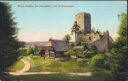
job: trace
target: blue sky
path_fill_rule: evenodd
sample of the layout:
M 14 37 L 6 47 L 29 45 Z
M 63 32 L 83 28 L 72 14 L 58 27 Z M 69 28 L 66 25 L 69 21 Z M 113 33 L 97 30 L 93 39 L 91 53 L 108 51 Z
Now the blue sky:
M 75 20 L 75 15 L 80 12 L 86 12 L 91 14 L 91 20 L 92 28 L 98 29 L 98 30 L 102 31 L 102 32 L 107 30 L 109 31 L 111 36 L 114 38 L 117 36 L 118 27 L 119 23 L 118 14 L 122 12 L 127 10 L 127 2 L 125 1 L 75 1 L 33 1 L 18 1 L 16 2 L 9 2 L 12 6 L 12 10 L 14 13 L 15 18 L 16 16 L 16 20 L 18 23 L 17 28 L 18 26 L 19 30 L 18 36 L 19 40 L 28 41 L 46 41 L 51 37 L 55 39 L 62 39 L 65 34 L 70 34 L 71 28 Z M 32 6 L 39 5 L 37 6 L 41 5 L 43 6 L 50 5 L 51 7 L 27 7 L 26 5 Z M 60 6 L 58 5 L 73 6 L 71 7 L 52 7 L 55 6 L 55 5 Z M 25 7 L 20 7 L 23 6 Z

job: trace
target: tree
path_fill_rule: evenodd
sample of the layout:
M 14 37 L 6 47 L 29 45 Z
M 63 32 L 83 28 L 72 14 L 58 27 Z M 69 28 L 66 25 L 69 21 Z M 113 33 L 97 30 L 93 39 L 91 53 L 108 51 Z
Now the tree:
M 65 51 L 65 55 L 69 57 L 74 56 L 75 56 L 75 60 L 76 59 L 80 56 L 82 55 L 82 49 L 78 48 L 73 48 L 69 49 L 66 53 Z
M 128 29 L 127 22 L 128 24 L 127 17 L 127 13 L 123 13 L 119 16 L 121 17 L 121 22 L 119 26 L 119 30 L 118 33 L 120 37 L 118 37 L 127 41 L 128 39 L 127 34 L 128 36 Z
M 19 46 L 23 48 L 25 47 L 25 42 L 23 41 L 19 41 Z
M 28 48 L 27 54 L 30 55 L 34 55 L 35 53 L 34 48 L 30 47 L 31 48 Z
M 113 74 L 115 78 L 115 81 L 128 81 L 128 76 L 127 78 L 128 74 L 128 36 L 127 38 L 128 33 L 127 18 L 127 13 L 122 13 L 120 17 L 121 17 L 120 20 L 119 30 L 118 32 L 119 36 L 115 43 L 113 48 L 112 51 L 112 55 L 113 59 L 112 68 Z
M 75 21 L 73 26 L 71 30 L 72 35 L 74 32 L 75 36 L 75 43 L 76 45 L 77 35 L 78 35 L 80 31 L 80 27 L 77 23 L 76 21 Z
M 6 68 L 10 66 L 10 65 L 16 61 L 17 57 L 19 54 L 17 53 L 19 48 L 20 48 L 20 45 L 16 35 L 17 35 L 17 30 L 18 30 L 16 26 L 17 26 L 17 24 L 14 20 L 15 18 L 13 17 L 13 13 L 11 11 L 11 7 L 10 5 L 6 3 L 0 2 L 0 72 L 1 70 L 0 74 L 1 73 L 6 70 Z
M 35 46 L 34 50 L 34 54 L 37 55 L 39 55 L 39 51 L 40 51 L 38 47 L 39 46 Z
M 63 39 L 66 43 L 69 47 L 69 43 L 71 39 L 71 38 L 69 34 L 65 35 Z

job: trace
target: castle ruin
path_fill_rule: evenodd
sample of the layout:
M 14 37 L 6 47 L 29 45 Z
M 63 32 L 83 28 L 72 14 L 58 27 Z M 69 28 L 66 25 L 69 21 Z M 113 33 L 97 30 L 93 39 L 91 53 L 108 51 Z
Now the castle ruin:
M 77 14 L 76 17 L 76 21 L 77 23 L 80 27 L 80 31 L 81 31 L 85 34 L 92 32 L 91 31 L 91 15 L 89 13 L 81 12 Z
M 100 36 L 102 35 L 96 32 L 92 32 L 91 29 L 91 15 L 89 13 L 83 12 L 81 12 L 77 14 L 76 17 L 76 21 L 79 27 L 80 27 L 80 32 L 82 33 L 77 33 L 76 41 L 76 45 L 81 45 L 81 43 L 84 39 L 85 40 L 89 43 L 87 44 L 94 45 L 97 49 L 98 50 L 102 52 L 107 52 L 111 47 L 113 40 L 109 35 L 109 34 L 108 30 L 104 35 Z

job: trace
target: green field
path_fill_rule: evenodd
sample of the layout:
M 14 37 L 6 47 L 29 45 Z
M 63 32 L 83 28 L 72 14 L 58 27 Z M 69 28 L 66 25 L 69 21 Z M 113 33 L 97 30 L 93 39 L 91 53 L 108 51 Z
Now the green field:
M 91 66 L 85 62 L 87 62 L 87 60 L 79 59 L 78 58 L 76 62 L 74 59 L 62 61 L 58 60 L 54 60 L 53 58 L 47 58 L 45 59 L 41 57 L 37 56 L 30 56 L 32 57 L 28 56 L 30 57 L 25 58 L 30 61 L 31 65 L 31 67 L 29 71 L 32 72 L 60 72 L 64 73 L 71 72 L 81 72 L 79 73 L 84 72 L 89 72 L 100 71 L 105 70 L 105 69 L 94 67 L 96 66 Z
M 87 59 L 77 59 L 77 61 L 73 59 L 67 60 L 55 60 L 52 58 L 47 57 L 45 60 L 44 58 L 37 56 L 29 56 L 24 58 L 25 59 L 29 61 L 31 65 L 31 67 L 29 71 L 30 72 L 60 72 L 62 73 L 52 74 L 40 74 L 28 75 L 12 76 L 10 77 L 10 81 L 113 81 L 112 75 L 110 71 L 105 69 L 98 68 L 93 66 L 89 66 L 89 64 L 87 64 Z M 20 60 L 16 62 L 13 66 L 9 68 L 11 71 L 15 71 L 20 68 L 20 70 L 23 66 L 23 64 L 21 60 Z M 90 76 L 85 76 L 73 75 L 65 74 L 70 72 L 80 73 L 87 72 L 92 72 L 92 75 Z
M 20 58 L 19 60 L 18 60 L 12 65 L 8 68 L 6 69 L 10 72 L 15 72 L 22 69 L 24 66 L 23 60 L 22 62 Z

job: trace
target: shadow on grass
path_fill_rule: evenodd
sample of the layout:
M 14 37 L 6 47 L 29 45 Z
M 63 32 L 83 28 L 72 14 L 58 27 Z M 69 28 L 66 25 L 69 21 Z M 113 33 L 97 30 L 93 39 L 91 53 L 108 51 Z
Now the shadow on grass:
M 93 76 L 86 77 L 88 76 L 80 76 L 65 74 L 63 73 L 59 74 L 61 73 L 57 74 L 43 74 L 29 75 L 14 76 L 10 76 L 10 81 L 113 81 L 112 76 L 110 72 L 95 72 L 91 75 Z

